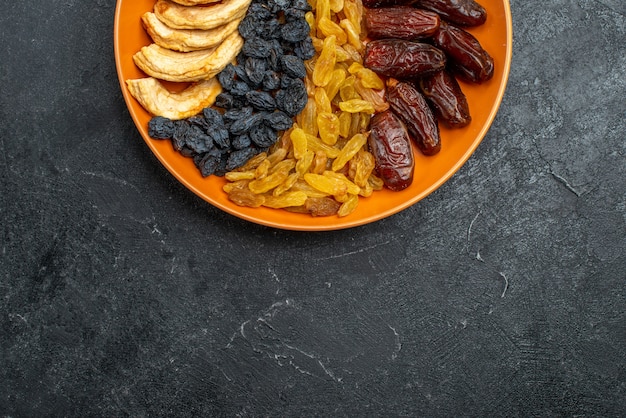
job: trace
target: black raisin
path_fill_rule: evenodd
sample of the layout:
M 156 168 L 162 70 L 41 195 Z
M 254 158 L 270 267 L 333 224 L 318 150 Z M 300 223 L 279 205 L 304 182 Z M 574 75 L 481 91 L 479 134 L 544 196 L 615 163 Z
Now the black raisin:
M 201 115 L 196 115 L 191 117 L 187 118 L 187 122 L 191 124 L 196 126 L 203 127 L 206 125 L 206 119 Z
M 245 60 L 245 72 L 250 82 L 250 84 L 256 87 L 262 84 L 265 72 L 267 68 L 267 63 L 266 59 L 262 59 L 250 57 Z
M 180 151 L 179 151 L 182 156 L 187 157 L 194 157 L 197 155 L 199 155 L 196 151 L 192 149 L 187 146 L 183 146 Z
M 270 53 L 268 59 L 268 63 L 269 69 L 276 71 L 280 71 L 280 57 L 286 54 L 280 42 L 276 39 L 271 41 L 271 46 Z
M 299 19 L 297 20 L 291 21 L 284 24 L 281 29 L 281 35 L 284 40 L 294 43 L 302 41 L 309 37 L 310 28 L 306 20 Z
M 220 166 L 222 156 L 218 150 L 214 149 L 202 155 L 202 158 L 198 159 L 196 164 L 201 173 L 202 177 L 207 177 L 211 175 L 216 173 L 216 172 Z
M 287 8 L 284 12 L 285 20 L 288 22 L 299 20 L 304 20 L 306 11 L 291 7 L 293 8 Z
M 262 84 L 262 88 L 267 91 L 278 89 L 280 86 L 280 75 L 274 71 L 266 71 L 263 80 Z
M 275 13 L 277 13 L 286 9 L 291 6 L 291 1 L 289 0 L 268 0 L 268 7 Z
M 175 131 L 175 125 L 174 121 L 164 117 L 160 116 L 156 116 L 151 119 L 148 124 L 149 132 L 148 131 L 149 136 L 155 139 L 167 139 L 172 137 Z
M 263 110 L 272 111 L 276 108 L 276 104 L 274 99 L 268 92 L 260 91 L 251 91 L 246 94 L 246 98 L 249 104 L 254 108 L 258 110 Z
M 252 127 L 256 126 L 262 121 L 263 115 L 259 113 L 255 113 L 257 114 L 253 114 L 247 118 L 237 120 L 232 123 L 230 127 L 230 133 L 234 135 L 241 135 L 250 131 Z
M 185 132 L 184 137 L 184 145 L 197 153 L 201 153 L 208 152 L 212 148 L 213 144 L 213 138 L 205 133 L 203 129 L 199 126 L 195 125 L 191 125 Z
M 175 122 L 175 129 L 173 134 L 171 138 L 172 140 L 172 144 L 175 150 L 179 151 L 185 146 L 186 138 L 185 138 L 187 130 L 189 129 L 190 125 L 186 120 L 179 120 Z
M 231 94 L 223 92 L 221 92 L 216 96 L 215 105 L 216 106 L 225 109 L 229 109 L 235 107 L 234 104 L 234 98 Z
M 302 111 L 306 105 L 308 98 L 306 88 L 302 80 L 298 79 L 293 79 L 289 87 L 279 90 L 276 94 L 275 100 L 277 105 L 277 108 L 283 111 L 289 116 L 294 117 Z
M 215 170 L 214 175 L 219 176 L 224 176 L 228 170 L 226 168 L 228 158 L 229 154 L 227 153 L 223 153 L 218 164 L 218 165 Z
M 295 55 L 304 60 L 308 60 L 314 57 L 316 52 L 310 37 L 300 42 L 295 46 L 294 51 Z
M 281 29 L 282 25 L 278 19 L 272 19 L 266 22 L 265 22 L 263 26 L 263 30 L 261 34 L 259 34 L 262 38 L 268 40 L 280 37 L 281 35 Z
M 263 124 L 259 124 L 251 128 L 249 135 L 252 142 L 261 148 L 265 148 L 271 146 L 277 141 L 278 137 L 276 131 L 269 126 Z
M 205 154 L 194 154 L 192 157 L 194 164 L 196 167 L 200 167 L 201 162 L 204 157 L 207 155 Z
M 248 147 L 242 149 L 236 150 L 230 153 L 227 160 L 225 168 L 227 172 L 235 169 L 241 166 L 258 152 L 256 148 Z
M 215 125 L 220 126 L 224 124 L 222 114 L 218 111 L 217 110 L 210 107 L 207 107 L 203 109 L 202 114 L 205 120 L 208 125 Z
M 295 8 L 306 11 L 310 11 L 313 9 L 310 5 L 307 0 L 293 0 L 292 3 L 292 7 Z
M 228 64 L 217 76 L 217 78 L 224 90 L 230 90 L 232 87 L 235 75 L 235 69 L 232 64 Z
M 255 16 L 248 14 L 243 18 L 238 27 L 238 30 L 240 34 L 244 39 L 248 39 L 253 37 L 259 35 L 258 31 L 261 26 L 262 22 Z
M 231 144 L 233 148 L 238 149 L 243 149 L 251 146 L 251 140 L 248 134 L 244 134 L 242 135 L 236 136 L 232 139 Z
M 242 49 L 242 53 L 248 57 L 261 58 L 267 58 L 270 56 L 271 44 L 270 42 L 266 40 L 259 37 L 255 37 L 245 40 Z
M 231 88 L 230 93 L 235 96 L 245 96 L 246 93 L 251 90 L 251 88 L 246 82 L 237 80 L 233 83 L 233 87 Z
M 208 132 L 208 134 L 212 139 L 215 145 L 221 149 L 226 149 L 230 147 L 230 138 L 229 131 L 224 127 L 222 128 L 217 128 L 213 130 Z
M 289 76 L 295 78 L 302 78 L 306 77 L 306 69 L 303 60 L 293 55 L 285 55 L 281 57 L 281 67 L 284 73 Z
M 255 16 L 259 20 L 264 21 L 272 17 L 272 13 L 265 5 L 258 2 L 255 2 L 250 4 L 248 8 L 247 14 Z
M 292 127 L 293 123 L 293 119 L 285 113 L 281 111 L 276 111 L 267 115 L 265 118 L 267 124 L 277 131 L 283 131 L 288 129 Z
M 293 82 L 296 78 L 290 77 L 289 75 L 285 74 L 283 74 L 281 78 L 280 88 L 285 89 L 290 87 Z
M 253 111 L 252 107 L 248 106 L 236 109 L 232 109 L 225 112 L 223 116 L 224 120 L 231 123 L 239 119 L 246 118 L 252 115 Z

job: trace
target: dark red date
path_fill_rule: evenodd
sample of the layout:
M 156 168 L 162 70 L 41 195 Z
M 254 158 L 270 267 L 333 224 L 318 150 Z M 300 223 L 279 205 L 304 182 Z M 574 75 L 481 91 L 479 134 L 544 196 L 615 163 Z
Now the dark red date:
M 398 191 L 406 188 L 413 182 L 414 168 L 414 160 L 409 135 L 405 126 L 401 120 L 391 111 L 389 110 L 377 114 L 370 120 L 370 135 L 368 139 L 369 148 L 375 158 L 377 171 L 387 188 L 393 191 Z
M 463 26 L 477 26 L 483 24 L 486 20 L 487 16 L 487 12 L 480 4 L 473 0 L 418 0 L 412 4 L 417 7 L 432 11 L 440 15 L 443 19 L 455 24 Z
M 468 102 L 455 77 L 450 74 L 447 69 L 424 77 L 420 79 L 418 84 L 422 93 L 430 104 L 438 120 L 451 128 L 460 128 L 468 125 L 471 121 L 471 119 Z
M 459 27 L 447 23 L 442 20 L 438 30 L 432 38 L 434 45 L 444 51 L 449 59 L 450 63 L 450 67 L 455 74 L 464 80 L 475 83 L 482 83 L 492 78 L 494 71 L 494 61 L 487 51 L 485 51 L 479 41 L 470 33 Z
M 399 81 L 394 79 L 389 79 L 387 89 L 387 100 L 390 105 L 391 110 L 404 122 L 410 135 L 423 154 L 430 156 L 438 153 L 441 148 L 441 144 L 439 128 L 434 115 L 423 95 L 411 83 Z
M 396 6 L 409 5 L 416 0 L 362 0 L 363 5 L 367 8 L 374 8 L 387 7 Z
M 440 18 L 438 14 L 429 11 L 407 7 L 385 7 L 387 8 L 370 9 L 366 11 L 364 20 L 368 36 L 371 39 L 392 38 L 410 40 L 415 40 L 428 37 L 435 33 L 439 27 Z
M 383 76 L 398 78 L 415 78 L 425 74 L 441 70 L 445 67 L 446 61 L 446 56 L 440 49 L 428 44 L 417 42 L 395 39 L 382 39 L 368 42 L 366 46 L 364 60 L 364 66 Z

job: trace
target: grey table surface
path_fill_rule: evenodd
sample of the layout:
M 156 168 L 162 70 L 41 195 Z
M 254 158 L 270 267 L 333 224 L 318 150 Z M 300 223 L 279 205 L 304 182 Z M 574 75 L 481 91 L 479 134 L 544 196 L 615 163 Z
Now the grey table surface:
M 113 48 L 114 0 L 85 2 L 52 0 L 43 3 L 5 2 L 0 19 L 2 46 L 0 112 L 0 238 L 0 417 L 91 416 L 626 416 L 626 3 L 622 0 L 511 0 L 515 44 L 509 83 L 500 111 L 482 144 L 456 175 L 428 198 L 392 217 L 362 227 L 323 233 L 289 232 L 248 223 L 216 209 L 187 190 L 164 169 L 143 142 L 126 109 L 116 75 Z

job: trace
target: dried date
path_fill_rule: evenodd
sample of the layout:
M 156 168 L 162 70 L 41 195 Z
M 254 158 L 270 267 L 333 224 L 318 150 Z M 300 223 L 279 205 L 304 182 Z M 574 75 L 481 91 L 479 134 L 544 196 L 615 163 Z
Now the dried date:
M 414 6 L 432 11 L 438 14 L 446 21 L 463 26 L 477 26 L 482 24 L 486 21 L 487 13 L 483 6 L 473 0 L 417 0 Z
M 451 128 L 460 128 L 468 125 L 471 121 L 471 119 L 468 102 L 455 77 L 446 70 L 421 78 L 419 82 L 420 91 L 431 105 L 436 116 L 442 123 Z
M 377 171 L 387 188 L 394 191 L 402 190 L 408 187 L 413 181 L 414 169 L 414 160 L 409 135 L 404 124 L 390 109 L 381 113 L 376 114 L 371 120 L 370 125 L 370 135 L 368 139 L 369 148 L 375 158 Z
M 376 8 L 396 6 L 409 5 L 416 0 L 362 0 L 363 5 L 368 8 Z
M 397 78 L 415 78 L 433 72 L 442 70 L 445 66 L 446 62 L 446 56 L 441 50 L 429 44 L 397 39 L 381 39 L 368 42 L 365 51 L 364 62 L 364 66 L 381 75 Z
M 426 100 L 420 92 L 411 83 L 399 81 L 394 79 L 388 80 L 387 95 L 387 100 L 391 108 L 394 112 L 405 124 L 409 133 L 422 153 L 430 156 L 438 153 L 441 148 L 441 143 L 439 129 L 436 119 Z
M 385 7 L 387 8 L 370 9 L 366 11 L 364 20 L 368 35 L 372 39 L 394 38 L 398 39 L 413 40 L 428 37 L 435 33 L 439 26 L 440 16 L 433 12 L 407 7 Z
M 434 45 L 444 51 L 449 59 L 450 63 L 450 67 L 454 74 L 466 81 L 476 83 L 482 83 L 492 78 L 494 71 L 494 63 L 493 59 L 476 38 L 472 34 L 461 28 L 442 21 L 438 30 L 432 38 Z

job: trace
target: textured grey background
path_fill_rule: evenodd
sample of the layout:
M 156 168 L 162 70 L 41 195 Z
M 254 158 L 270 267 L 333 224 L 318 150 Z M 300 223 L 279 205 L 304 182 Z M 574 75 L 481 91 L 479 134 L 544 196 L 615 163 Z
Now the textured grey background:
M 175 181 L 149 152 L 127 114 L 116 76 L 112 42 L 114 0 L 84 2 L 52 0 L 35 5 L 17 0 L 4 5 L 0 23 L 3 55 L 0 64 L 0 235 L 0 417 L 65 416 L 625 416 L 626 412 L 626 142 L 626 3 L 621 0 L 579 0 L 513 1 L 514 54 L 509 86 L 495 123 L 473 157 L 451 180 L 425 200 L 395 216 L 364 227 L 331 233 L 300 233 L 275 230 L 240 221 L 208 205 Z

